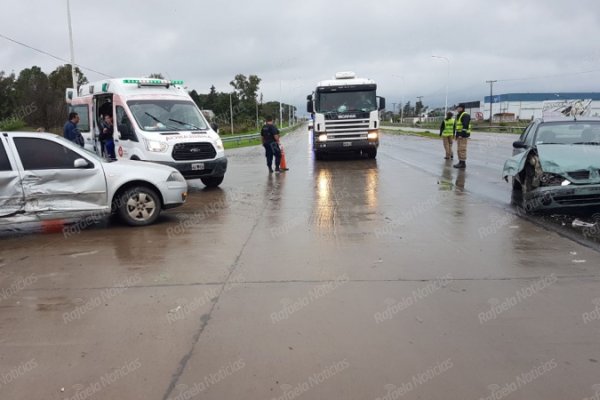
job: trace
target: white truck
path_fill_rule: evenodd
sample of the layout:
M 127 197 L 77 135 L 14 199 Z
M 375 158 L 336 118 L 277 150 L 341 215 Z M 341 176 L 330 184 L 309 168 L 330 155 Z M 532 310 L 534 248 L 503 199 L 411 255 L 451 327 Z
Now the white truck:
M 312 134 L 312 147 L 316 160 L 322 159 L 324 153 L 345 152 L 358 152 L 365 153 L 371 158 L 376 158 L 379 142 L 379 132 L 380 124 L 379 111 L 385 109 L 385 98 L 376 96 L 377 86 L 375 81 L 363 78 L 357 78 L 355 72 L 337 72 L 333 80 L 326 80 L 319 82 L 313 93 L 307 97 L 307 112 L 311 113 L 313 121 Z
M 76 94 L 73 89 L 67 89 L 66 98 L 71 112 L 77 112 L 80 117 L 79 129 L 85 140 L 85 147 L 101 155 L 101 146 L 98 138 L 103 127 L 102 116 L 109 113 L 113 116 L 115 153 L 117 160 L 124 159 L 147 161 L 168 165 L 180 171 L 186 179 L 199 178 L 207 187 L 215 187 L 222 183 L 227 167 L 227 160 L 225 156 L 223 144 L 218 134 L 214 131 L 183 86 L 183 81 L 145 78 L 118 78 L 89 83 L 81 86 Z

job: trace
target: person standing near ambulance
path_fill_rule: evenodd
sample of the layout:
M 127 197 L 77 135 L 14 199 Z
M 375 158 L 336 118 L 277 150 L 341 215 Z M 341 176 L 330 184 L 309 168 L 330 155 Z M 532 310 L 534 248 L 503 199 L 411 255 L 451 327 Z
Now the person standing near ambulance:
M 442 121 L 439 134 L 443 141 L 443 145 L 445 150 L 445 155 L 444 159 L 448 160 L 453 158 L 452 143 L 453 145 L 454 127 L 455 122 L 452 112 L 448 112 L 444 121 Z
M 465 112 L 465 103 L 460 103 L 457 108 L 457 116 L 454 125 L 454 133 L 457 143 L 457 151 L 459 162 L 453 166 L 455 168 L 462 169 L 466 168 L 467 150 L 467 142 L 471 132 L 471 118 L 469 114 Z
M 273 158 L 275 158 L 275 171 L 280 172 L 281 155 L 281 151 L 279 147 L 279 131 L 273 123 L 273 117 L 267 117 L 266 122 L 261 131 L 262 143 L 265 149 L 265 154 L 269 171 L 271 174 L 273 171 L 272 165 L 273 161 Z

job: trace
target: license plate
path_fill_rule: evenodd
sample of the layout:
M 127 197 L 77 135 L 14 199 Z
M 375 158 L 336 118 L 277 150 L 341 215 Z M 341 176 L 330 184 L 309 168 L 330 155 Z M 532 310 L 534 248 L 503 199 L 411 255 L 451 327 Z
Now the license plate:
M 352 146 L 352 142 L 343 142 L 343 147 L 348 147 Z
M 192 165 L 191 163 L 191 168 L 193 171 L 204 170 L 205 168 L 204 163 L 193 163 Z

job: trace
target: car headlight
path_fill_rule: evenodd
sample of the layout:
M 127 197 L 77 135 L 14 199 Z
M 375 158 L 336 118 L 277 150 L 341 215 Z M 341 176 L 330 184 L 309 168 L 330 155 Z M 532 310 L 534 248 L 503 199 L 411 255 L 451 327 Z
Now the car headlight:
M 170 175 L 167 180 L 167 182 L 186 182 L 185 178 L 183 176 L 180 172 L 176 171 L 173 171 Z
M 145 143 L 146 141 L 146 147 L 148 151 L 157 152 L 166 152 L 168 149 L 168 144 L 165 142 L 158 141 L 152 140 L 147 140 L 146 138 Z
M 223 142 L 222 142 L 221 138 L 217 138 L 219 139 L 216 139 L 216 146 L 217 150 L 221 151 L 224 150 Z
M 368 132 L 368 136 L 367 136 L 369 140 L 376 140 L 378 137 L 378 130 L 371 130 Z
M 321 142 L 326 142 L 328 138 L 327 139 L 327 134 L 320 134 L 318 137 L 318 141 Z
M 571 182 L 560 175 L 552 173 L 543 173 L 539 178 L 541 186 L 566 186 L 570 184 Z

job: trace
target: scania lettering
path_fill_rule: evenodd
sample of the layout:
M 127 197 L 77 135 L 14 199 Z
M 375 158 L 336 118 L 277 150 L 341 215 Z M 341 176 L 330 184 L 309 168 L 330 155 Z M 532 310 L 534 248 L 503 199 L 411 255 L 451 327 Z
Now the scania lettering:
M 227 160 L 225 156 L 223 144 L 219 136 L 211 127 L 183 86 L 183 81 L 141 78 L 120 78 L 106 80 L 82 85 L 75 96 L 73 89 L 67 89 L 66 99 L 71 111 L 79 113 L 80 119 L 79 128 L 85 140 L 85 147 L 102 156 L 102 147 L 98 138 L 104 126 L 102 117 L 108 114 L 113 115 L 116 160 L 125 159 L 154 162 L 177 168 L 186 179 L 200 178 L 206 186 L 215 187 L 222 183 L 227 167 Z
M 319 82 L 313 93 L 307 97 L 307 110 L 312 116 L 312 148 L 317 160 L 322 159 L 323 153 L 344 152 L 358 152 L 365 153 L 371 158 L 376 158 L 379 142 L 379 111 L 385 109 L 385 99 L 376 95 L 377 87 L 375 81 L 369 79 L 357 78 L 354 72 L 338 72 L 333 79 Z

